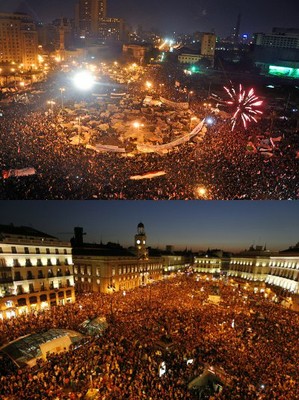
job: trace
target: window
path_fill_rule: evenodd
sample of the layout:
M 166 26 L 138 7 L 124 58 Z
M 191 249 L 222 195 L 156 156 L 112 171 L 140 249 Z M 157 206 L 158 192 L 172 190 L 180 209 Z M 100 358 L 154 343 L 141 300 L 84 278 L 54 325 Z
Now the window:
M 24 247 L 24 252 L 25 254 L 29 254 L 29 248 L 28 247 Z
M 20 295 L 18 294 L 23 294 L 24 292 L 23 286 L 21 285 L 17 285 L 17 294 Z
M 20 272 L 15 272 L 14 280 L 17 281 L 22 280 Z
M 26 267 L 31 267 L 32 265 L 31 260 L 30 259 L 26 259 L 25 263 Z
M 31 271 L 28 271 L 27 274 L 27 279 L 29 280 L 34 279 L 34 278 Z
M 48 248 L 46 248 L 46 254 L 50 254 L 50 249 Z
M 40 249 L 38 248 L 34 249 L 36 250 L 36 254 L 40 254 Z
M 13 259 L 13 266 L 16 267 L 20 267 L 20 264 L 18 259 Z
M 13 253 L 17 253 L 17 251 L 16 247 L 12 246 L 11 249 L 12 254 Z

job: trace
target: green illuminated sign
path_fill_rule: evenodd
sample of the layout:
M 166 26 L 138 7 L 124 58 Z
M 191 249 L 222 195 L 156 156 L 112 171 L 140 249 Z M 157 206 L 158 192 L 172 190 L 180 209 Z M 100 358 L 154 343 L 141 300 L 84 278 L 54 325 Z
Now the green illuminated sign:
M 269 68 L 269 74 L 277 76 L 288 77 L 298 79 L 299 77 L 299 68 L 295 68 L 278 66 L 270 65 Z

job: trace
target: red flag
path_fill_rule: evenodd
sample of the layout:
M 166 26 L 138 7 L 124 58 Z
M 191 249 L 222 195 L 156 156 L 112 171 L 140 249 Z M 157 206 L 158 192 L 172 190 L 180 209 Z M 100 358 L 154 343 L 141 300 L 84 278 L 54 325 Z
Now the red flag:
M 5 179 L 9 178 L 10 174 L 10 171 L 8 170 L 2 170 L 2 175 L 4 180 Z

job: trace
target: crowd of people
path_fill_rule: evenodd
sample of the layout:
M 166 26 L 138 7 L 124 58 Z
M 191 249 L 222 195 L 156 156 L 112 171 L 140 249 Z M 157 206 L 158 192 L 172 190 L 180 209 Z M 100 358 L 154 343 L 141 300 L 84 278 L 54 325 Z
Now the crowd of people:
M 266 157 L 259 152 L 249 153 L 247 149 L 248 138 L 266 134 L 272 120 L 263 118 L 256 124 L 250 125 L 247 131 L 240 127 L 231 132 L 231 120 L 215 115 L 213 125 L 208 125 L 206 134 L 180 146 L 166 154 L 130 152 L 130 156 L 118 153 L 99 153 L 87 148 L 83 144 L 73 145 L 69 141 L 73 134 L 59 124 L 61 108 L 58 100 L 52 113 L 46 99 L 56 82 L 52 82 L 44 83 L 47 92 L 36 96 L 29 104 L 13 103 L 6 107 L 1 118 L 0 139 L 3 144 L 0 151 L 0 171 L 30 167 L 36 169 L 36 174 L 28 177 L 11 177 L 2 181 L 0 195 L 2 199 L 195 199 L 199 198 L 220 199 L 297 199 L 299 195 L 298 181 L 298 137 L 287 131 L 286 121 L 276 120 L 276 128 L 282 139 L 275 147 L 271 157 Z M 200 120 L 211 112 L 204 107 L 201 99 L 193 95 L 190 101 L 191 107 Z M 130 179 L 131 176 L 144 174 L 158 171 L 165 171 L 163 176 L 136 181 Z M 172 86 L 168 91 L 166 80 L 165 85 L 159 87 L 165 97 L 175 101 L 175 91 Z M 133 97 L 138 93 L 140 98 L 141 84 L 137 82 L 128 90 Z M 64 105 L 73 110 L 77 100 L 75 96 L 66 98 Z M 95 107 L 94 97 L 90 96 L 86 100 L 85 108 Z M 186 93 L 178 91 L 177 101 L 186 99 Z M 198 186 L 206 188 L 204 196 L 198 194 Z M 176 76 L 171 76 L 170 81 L 176 80 Z M 160 70 L 156 75 L 162 77 Z M 156 76 L 151 70 L 151 77 Z
M 98 336 L 84 336 L 80 344 L 66 352 L 49 355 L 47 361 L 39 360 L 33 369 L 24 367 L 4 374 L 0 379 L 0 397 L 4 399 L 74 399 L 87 398 L 92 392 L 95 399 L 146 399 L 157 400 L 194 399 L 199 397 L 198 389 L 190 387 L 191 382 L 209 368 L 215 371 L 223 389 L 214 392 L 211 387 L 200 388 L 201 398 L 228 400 L 259 399 L 295 400 L 299 391 L 298 360 L 298 335 L 299 319 L 298 315 L 241 286 L 226 280 L 207 280 L 190 273 L 155 282 L 150 286 L 138 288 L 125 293 L 118 292 L 108 295 L 98 293 L 82 294 L 77 297 L 76 303 L 52 308 L 48 310 L 30 315 L 23 315 L 0 323 L 0 342 L 10 341 L 26 334 L 45 331 L 53 327 L 77 330 L 83 321 L 98 316 L 107 316 L 108 328 Z M 219 295 L 220 303 L 211 302 L 211 296 Z M 163 366 L 164 374 L 160 373 Z

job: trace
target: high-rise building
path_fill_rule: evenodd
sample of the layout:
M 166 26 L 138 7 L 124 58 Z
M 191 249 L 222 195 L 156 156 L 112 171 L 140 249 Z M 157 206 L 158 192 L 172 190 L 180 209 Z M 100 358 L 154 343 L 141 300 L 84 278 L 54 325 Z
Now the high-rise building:
M 32 18 L 28 15 L 19 13 L 0 13 L 0 63 L 9 63 L 13 62 L 17 64 L 22 64 L 23 69 L 28 69 L 36 65 L 38 60 L 38 46 L 36 25 Z
M 0 225 L 0 318 L 7 318 L 24 313 L 46 309 L 58 305 L 62 305 L 75 301 L 72 255 L 72 251 L 70 243 L 61 241 L 52 236 L 29 227 L 16 227 L 12 225 Z
M 75 16 L 75 24 L 77 31 L 78 35 L 91 36 L 97 36 L 99 29 L 99 24 L 102 19 L 106 18 L 107 10 L 107 0 L 79 0 L 76 5 Z
M 201 55 L 202 57 L 210 59 L 212 63 L 212 65 L 214 64 L 214 60 L 216 44 L 216 35 L 213 33 L 203 33 L 201 43 Z

